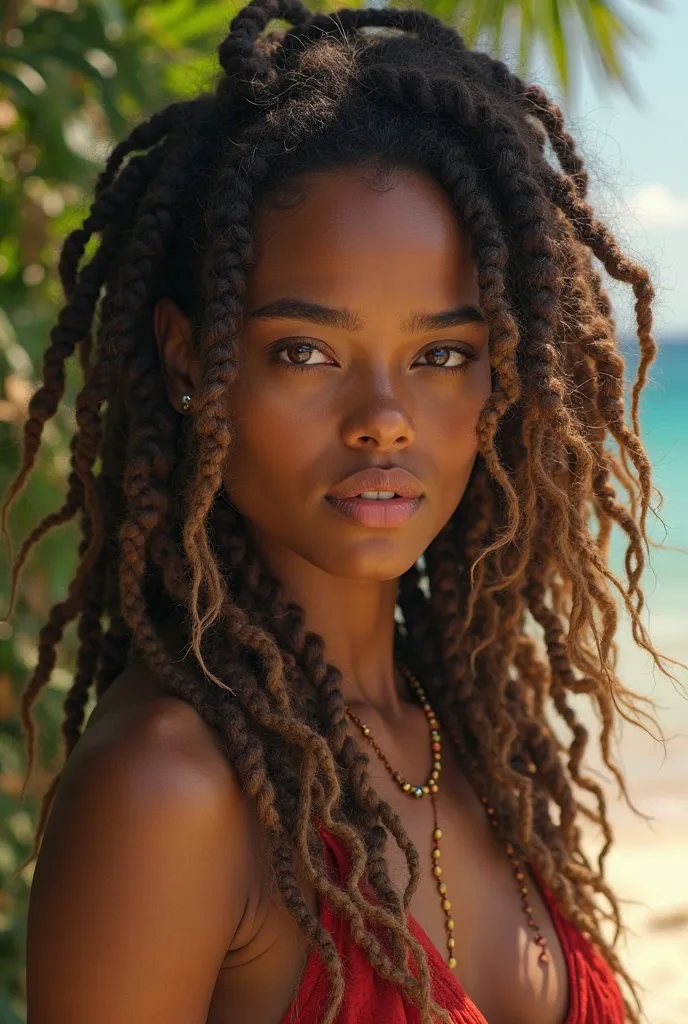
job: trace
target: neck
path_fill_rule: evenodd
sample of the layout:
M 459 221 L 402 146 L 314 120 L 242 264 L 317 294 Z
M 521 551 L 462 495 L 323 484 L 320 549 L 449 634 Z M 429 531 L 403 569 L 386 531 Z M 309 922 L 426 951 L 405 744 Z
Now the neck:
M 375 580 L 347 579 L 333 576 L 307 562 L 291 551 L 273 546 L 262 538 L 257 538 L 262 555 L 275 576 L 280 580 L 285 601 L 298 603 L 304 610 L 306 629 L 323 637 L 325 658 L 342 672 L 341 689 L 346 704 L 371 706 L 391 719 L 401 717 L 406 700 L 407 684 L 394 665 L 395 608 L 398 583 L 396 579 L 383 581 Z

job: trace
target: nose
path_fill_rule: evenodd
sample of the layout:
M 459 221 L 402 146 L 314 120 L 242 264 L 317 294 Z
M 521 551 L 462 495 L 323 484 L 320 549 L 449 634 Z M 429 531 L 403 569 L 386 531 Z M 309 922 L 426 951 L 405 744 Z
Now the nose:
M 369 399 L 364 405 L 360 403 L 345 419 L 342 426 L 342 439 L 348 447 L 382 452 L 403 450 L 411 445 L 415 438 L 415 432 L 409 416 L 399 403 L 390 396 L 379 396 Z

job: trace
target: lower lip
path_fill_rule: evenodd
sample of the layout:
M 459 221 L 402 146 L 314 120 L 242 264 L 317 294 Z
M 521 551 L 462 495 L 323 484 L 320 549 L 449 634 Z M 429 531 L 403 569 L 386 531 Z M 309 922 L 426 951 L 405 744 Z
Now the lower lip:
M 423 499 L 399 497 L 390 499 L 338 498 L 326 496 L 327 502 L 339 513 L 365 526 L 372 527 L 395 527 L 400 526 L 409 521 L 418 510 Z

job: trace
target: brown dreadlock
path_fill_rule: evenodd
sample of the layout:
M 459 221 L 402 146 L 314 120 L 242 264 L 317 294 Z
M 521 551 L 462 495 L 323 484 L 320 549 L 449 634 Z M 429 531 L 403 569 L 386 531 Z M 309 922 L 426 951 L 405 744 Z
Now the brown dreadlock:
M 400 581 L 398 644 L 421 677 L 443 720 L 460 730 L 480 765 L 503 835 L 535 866 L 570 920 L 588 935 L 635 993 L 602 929 L 606 919 L 619 926 L 618 904 L 604 879 L 603 860 L 612 838 L 602 788 L 581 767 L 589 736 L 570 704 L 571 694 L 587 694 L 600 715 L 602 759 L 624 787 L 609 746 L 616 711 L 637 721 L 641 702 L 615 677 L 616 589 L 629 613 L 636 642 L 663 668 L 641 621 L 647 516 L 652 496 L 650 465 L 638 435 L 638 401 L 656 346 L 651 333 L 653 288 L 644 269 L 628 260 L 586 201 L 588 176 L 558 108 L 539 87 L 526 85 L 503 64 L 465 47 L 460 36 L 433 18 L 412 10 L 346 10 L 312 17 L 298 0 L 255 0 L 235 17 L 218 53 L 223 72 L 214 92 L 168 107 L 134 129 L 113 151 L 97 183 L 89 216 L 64 244 L 59 269 L 66 300 L 44 356 L 42 385 L 30 400 L 21 467 L 5 501 L 2 524 L 34 465 L 44 425 L 54 415 L 65 388 L 65 362 L 77 347 L 83 372 L 65 503 L 26 538 L 13 567 L 10 615 L 26 554 L 49 529 L 80 515 L 83 538 L 77 575 L 39 635 L 38 662 L 21 700 L 30 774 L 36 754 L 32 705 L 49 680 L 65 625 L 78 618 L 79 649 L 63 725 L 66 757 L 79 740 L 90 689 L 100 698 L 123 668 L 130 648 L 139 652 L 169 691 L 190 703 L 223 736 L 226 751 L 272 840 L 273 867 L 283 902 L 322 955 L 331 979 L 330 1024 L 343 998 L 342 970 L 332 939 L 308 910 L 294 873 L 298 853 L 317 892 L 345 917 L 378 974 L 404 989 L 429 1023 L 432 1007 L 424 953 L 408 931 L 405 914 L 419 879 L 419 857 L 396 815 L 371 787 L 365 755 L 346 731 L 340 675 L 296 605 L 285 605 L 241 518 L 222 494 L 222 467 L 233 437 L 223 401 L 234 376 L 246 278 L 254 252 L 254 213 L 301 171 L 366 161 L 422 169 L 444 186 L 474 247 L 482 307 L 489 324 L 493 390 L 478 421 L 479 454 L 465 495 L 447 526 Z M 165 395 L 151 323 L 154 304 L 170 294 L 190 318 L 205 377 L 193 418 L 179 417 Z M 593 257 L 609 275 L 634 289 L 640 360 L 629 426 L 624 415 L 624 366 L 609 302 Z M 172 662 L 158 628 L 173 608 L 188 614 L 190 647 L 206 681 Z M 352 873 L 341 887 L 326 878 L 316 819 L 336 833 L 351 855 Z M 405 853 L 411 878 L 403 895 L 391 886 L 383 850 L 389 832 Z M 613 523 L 626 534 L 625 582 L 611 574 L 607 558 Z M 599 825 L 604 845 L 595 865 L 581 848 L 580 816 Z M 33 860 L 60 776 L 44 797 Z M 547 722 L 560 717 L 573 735 L 567 748 Z M 90 262 L 81 265 L 89 239 L 99 233 L 101 243 Z M 379 901 L 364 900 L 358 883 L 364 876 Z M 418 964 L 417 979 L 405 969 L 409 950 Z M 290 23 L 286 31 L 269 31 L 274 18 Z M 628 1004 L 628 1021 L 637 1020 L 637 1000 Z

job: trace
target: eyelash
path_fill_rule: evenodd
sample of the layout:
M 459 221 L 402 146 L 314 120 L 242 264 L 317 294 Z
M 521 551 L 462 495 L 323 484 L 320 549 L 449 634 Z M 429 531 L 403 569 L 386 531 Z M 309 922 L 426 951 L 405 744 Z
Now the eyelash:
M 480 357 L 477 352 L 467 350 L 456 344 L 434 344 L 425 349 L 421 356 L 436 349 L 445 349 L 458 352 L 464 357 L 465 362 L 456 367 L 434 366 L 430 364 L 420 364 L 426 369 L 444 374 L 451 373 L 460 373 L 465 371 Z M 272 350 L 272 361 L 284 369 L 298 373 L 309 371 L 318 367 L 332 364 L 321 363 L 313 365 L 298 365 L 279 358 L 280 354 L 293 346 L 300 344 L 313 350 L 325 354 L 314 342 L 297 339 L 290 339 L 288 343 L 282 343 L 279 347 Z

